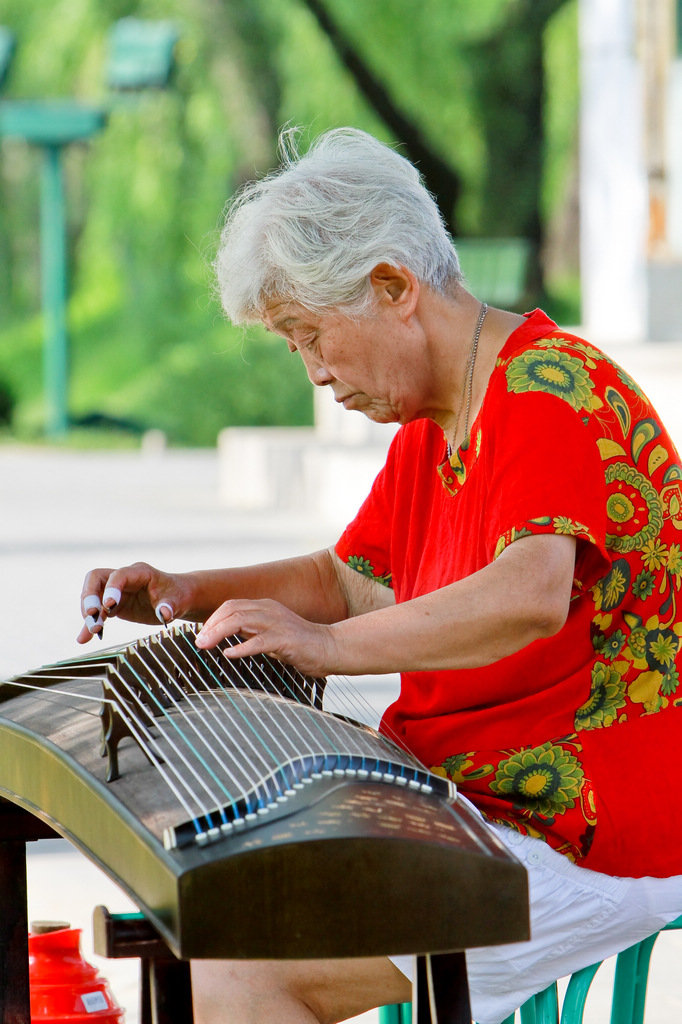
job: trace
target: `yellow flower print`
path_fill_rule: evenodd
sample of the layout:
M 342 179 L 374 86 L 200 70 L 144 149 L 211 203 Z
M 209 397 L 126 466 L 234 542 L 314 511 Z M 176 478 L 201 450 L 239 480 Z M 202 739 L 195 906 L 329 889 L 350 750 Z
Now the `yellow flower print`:
M 606 537 L 607 546 L 623 554 L 636 550 L 641 550 L 658 537 L 663 524 L 663 508 L 658 492 L 644 475 L 624 462 L 608 464 L 605 470 L 605 480 L 607 487 L 606 509 L 609 525 Z
M 470 780 L 481 779 L 493 773 L 493 764 L 485 764 L 476 769 L 471 770 L 474 763 L 473 757 L 476 751 L 471 751 L 449 756 L 444 760 L 441 766 L 430 769 L 440 775 L 451 778 L 454 782 L 460 784 Z
M 631 572 L 628 560 L 621 558 L 613 562 L 610 570 L 599 582 L 600 586 L 598 604 L 594 598 L 598 609 L 607 612 L 611 612 L 619 605 L 630 586 L 631 578 Z
M 633 703 L 642 704 L 646 713 L 653 713 L 659 711 L 661 707 L 667 705 L 668 701 L 660 695 L 660 688 L 664 677 L 663 673 L 657 671 L 641 672 L 627 688 L 627 696 Z
M 623 681 L 615 666 L 610 666 L 598 661 L 592 669 L 592 677 L 590 694 L 588 698 L 575 713 L 574 728 L 578 731 L 611 726 L 616 720 L 618 710 L 626 706 Z
M 577 411 L 593 409 L 594 384 L 586 370 L 583 361 L 557 349 L 549 349 L 545 351 L 530 351 L 514 358 L 510 362 L 506 372 L 508 391 L 518 393 L 539 391 L 552 394 L 565 400 Z
M 682 552 L 679 544 L 671 544 L 668 549 L 667 564 L 666 566 L 668 571 L 676 576 L 678 589 L 680 585 L 680 578 L 682 575 Z
M 601 611 L 603 599 L 603 580 L 598 580 L 590 590 L 592 595 L 596 611 L 599 613 Z
M 622 567 L 616 564 L 608 575 L 604 580 L 604 602 L 607 607 L 615 607 L 620 601 L 628 587 L 629 579 Z
M 645 660 L 646 654 L 646 645 L 647 631 L 642 628 L 637 628 L 632 631 L 628 638 L 627 643 L 635 661 L 644 662 L 638 667 L 643 667 L 647 664 Z
M 647 648 L 651 661 L 664 670 L 667 669 L 674 663 L 679 645 L 679 638 L 674 634 L 672 630 L 662 629 L 657 631 L 653 631 L 647 639 Z
M 515 753 L 507 759 L 500 762 L 494 780 L 490 784 L 491 790 L 496 793 L 513 796 L 515 805 L 545 816 L 563 814 L 569 808 L 575 806 L 583 776 L 581 765 L 575 756 L 558 745 L 547 743 L 534 748 L 525 748 Z
M 593 369 L 596 368 L 596 362 L 605 359 L 605 355 L 586 343 L 580 340 L 572 342 L 572 347 L 585 355 L 586 359 L 585 358 L 586 365 Z
M 667 563 L 668 549 L 666 544 L 656 537 L 649 540 L 642 546 L 642 559 L 646 568 L 650 570 L 659 570 Z
M 564 516 L 558 516 L 553 519 L 554 531 L 558 534 L 572 536 L 585 535 L 591 538 L 588 529 L 585 525 Z

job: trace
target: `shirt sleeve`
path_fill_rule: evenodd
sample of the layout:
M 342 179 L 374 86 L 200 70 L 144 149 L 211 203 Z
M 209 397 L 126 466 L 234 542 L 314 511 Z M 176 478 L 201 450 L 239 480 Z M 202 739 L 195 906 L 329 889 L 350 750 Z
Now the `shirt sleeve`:
M 507 394 L 504 399 L 505 413 L 498 421 L 492 442 L 494 467 L 488 481 L 489 538 L 495 559 L 510 544 L 524 536 L 550 534 L 574 536 L 578 542 L 575 591 L 579 592 L 593 585 L 610 567 L 611 561 L 606 546 L 606 487 L 603 467 L 589 418 L 584 418 L 562 398 L 544 393 Z

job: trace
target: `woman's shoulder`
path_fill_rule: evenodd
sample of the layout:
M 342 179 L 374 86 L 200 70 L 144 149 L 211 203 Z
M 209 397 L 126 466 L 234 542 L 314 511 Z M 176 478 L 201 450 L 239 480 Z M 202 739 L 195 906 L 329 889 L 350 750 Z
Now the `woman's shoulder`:
M 498 357 L 495 376 L 497 389 L 510 396 L 541 395 L 560 400 L 569 407 L 586 423 L 593 414 L 605 409 L 619 409 L 624 417 L 630 408 L 637 418 L 654 413 L 646 397 L 632 377 L 603 351 L 571 332 L 563 330 L 550 323 L 548 330 L 515 339 L 513 334 Z

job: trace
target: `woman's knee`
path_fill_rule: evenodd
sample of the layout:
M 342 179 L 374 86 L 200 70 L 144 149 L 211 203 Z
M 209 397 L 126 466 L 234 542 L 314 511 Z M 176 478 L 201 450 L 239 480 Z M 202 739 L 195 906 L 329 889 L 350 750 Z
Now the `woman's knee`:
M 288 960 L 264 961 L 192 961 L 192 977 L 196 1024 L 269 1024 L 275 1018 L 279 1024 L 335 1024 L 382 1004 L 409 1000 L 411 989 L 409 982 L 386 957 L 366 959 L 297 961 Z

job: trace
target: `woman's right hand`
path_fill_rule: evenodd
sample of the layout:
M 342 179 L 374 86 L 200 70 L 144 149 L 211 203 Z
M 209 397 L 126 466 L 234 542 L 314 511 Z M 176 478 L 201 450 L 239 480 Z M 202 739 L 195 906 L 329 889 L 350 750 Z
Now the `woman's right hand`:
M 87 643 L 94 635 L 101 634 L 106 618 L 116 616 L 129 621 L 153 624 L 169 622 L 178 617 L 182 617 L 190 610 L 192 589 L 190 581 L 192 574 L 170 574 L 162 572 L 142 561 L 119 569 L 99 568 L 87 573 L 81 594 L 81 610 L 84 620 L 84 625 L 77 638 L 78 643 Z

